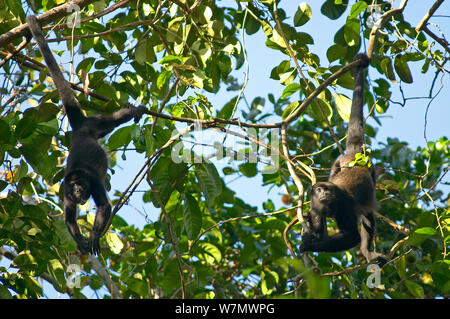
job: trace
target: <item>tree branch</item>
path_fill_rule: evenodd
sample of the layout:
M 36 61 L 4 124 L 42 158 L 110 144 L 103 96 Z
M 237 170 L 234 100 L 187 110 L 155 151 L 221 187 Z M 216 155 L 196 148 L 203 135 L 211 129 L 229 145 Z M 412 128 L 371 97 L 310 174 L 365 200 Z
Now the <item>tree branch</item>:
M 374 50 L 376 38 L 378 31 L 382 29 L 387 21 L 388 21 L 388 19 L 397 14 L 401 14 L 406 6 L 408 0 L 403 0 L 398 9 L 392 9 L 384 13 L 381 17 L 375 24 L 372 29 L 369 37 L 369 41 L 367 53 L 368 57 L 371 58 Z
M 425 15 L 419 23 L 415 29 L 417 32 L 421 31 L 425 27 L 428 22 L 428 21 L 439 7 L 444 1 L 445 0 L 437 0 L 430 9 Z
M 67 11 L 68 8 L 76 5 L 80 7 L 81 9 L 88 5 L 93 3 L 98 0 L 74 0 L 70 2 L 62 5 L 61 5 L 46 12 L 37 17 L 41 25 L 45 25 L 52 21 L 59 19 L 71 13 Z M 4 47 L 7 43 L 8 44 L 21 37 L 31 35 L 27 23 L 17 27 L 12 30 L 0 35 L 0 47 Z

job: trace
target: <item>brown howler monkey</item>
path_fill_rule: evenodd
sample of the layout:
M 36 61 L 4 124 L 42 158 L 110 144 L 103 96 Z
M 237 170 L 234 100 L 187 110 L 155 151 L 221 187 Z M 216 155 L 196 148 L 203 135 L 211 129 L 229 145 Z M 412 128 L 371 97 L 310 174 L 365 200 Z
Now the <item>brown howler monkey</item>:
M 108 163 L 106 153 L 100 145 L 98 139 L 103 137 L 109 133 L 116 127 L 134 118 L 136 122 L 148 111 L 144 106 L 122 109 L 109 116 L 84 116 L 81 110 L 80 105 L 69 85 L 65 80 L 45 40 L 37 18 L 33 16 L 27 16 L 27 22 L 32 34 L 38 45 L 56 87 L 72 128 L 71 145 L 67 162 L 64 183 L 64 203 L 65 221 L 69 232 L 76 242 L 79 250 L 82 254 L 98 254 L 100 250 L 100 238 L 106 231 L 111 221 L 111 208 L 104 185 Z M 91 195 L 97 207 L 94 225 L 87 243 L 80 232 L 77 222 L 77 204 L 85 203 Z
M 311 203 L 311 210 L 307 218 L 311 231 L 303 235 L 300 252 L 334 252 L 347 250 L 361 243 L 361 251 L 368 262 L 376 260 L 380 265 L 384 265 L 387 261 L 386 257 L 371 250 L 374 237 L 375 223 L 374 212 L 378 207 L 375 196 L 376 175 L 373 167 L 354 166 L 350 167 L 349 163 L 355 160 L 355 153 L 363 153 L 364 137 L 363 103 L 364 87 L 364 70 L 369 64 L 369 58 L 364 54 L 357 54 L 354 59 L 363 61 L 355 70 L 354 76 L 355 78 L 352 104 L 346 143 L 346 153 L 334 162 L 327 182 L 319 182 L 313 185 L 310 193 Z M 327 235 L 326 217 L 334 218 L 340 231 L 332 236 Z M 361 222 L 361 230 L 357 231 L 359 222 Z

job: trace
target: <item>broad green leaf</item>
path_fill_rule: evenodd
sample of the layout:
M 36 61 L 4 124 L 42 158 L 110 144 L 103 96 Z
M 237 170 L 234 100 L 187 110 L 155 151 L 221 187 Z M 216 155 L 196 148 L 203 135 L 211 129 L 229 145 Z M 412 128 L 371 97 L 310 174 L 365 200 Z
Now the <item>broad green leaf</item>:
M 325 100 L 320 98 L 316 98 L 315 103 L 314 101 L 307 110 L 308 115 L 309 115 L 316 119 L 320 121 L 324 121 L 324 115 L 330 121 L 333 113 L 331 105 Z
M 363 12 L 367 7 L 367 3 L 363 1 L 358 1 L 352 6 L 348 19 L 353 19 L 357 18 L 359 14 Z
M 284 120 L 291 114 L 295 111 L 300 104 L 299 101 L 295 101 L 286 107 L 287 108 L 283 111 L 282 118 Z
M 294 17 L 294 26 L 298 27 L 303 25 L 309 21 L 311 19 L 312 13 L 311 9 L 306 2 L 304 2 L 300 4 Z
M 134 128 L 134 125 L 132 125 L 128 126 L 122 127 L 118 129 L 109 137 L 108 142 L 108 148 L 112 150 L 115 150 L 121 147 L 126 146 L 131 142 L 132 138 L 132 132 Z
M 395 262 L 394 266 L 397 271 L 398 274 L 401 279 L 405 278 L 406 274 L 406 260 L 405 256 L 402 256 Z
M 110 232 L 110 231 L 105 234 L 105 236 L 106 240 L 108 244 L 108 245 L 113 253 L 118 254 L 120 253 L 124 246 L 123 242 L 120 239 L 114 232 Z
M 321 9 L 321 13 L 329 18 L 329 19 L 334 20 L 338 19 L 345 11 L 348 3 L 348 0 L 344 0 L 342 4 L 335 4 L 335 0 L 326 0 L 322 6 Z
M 432 236 L 437 234 L 437 232 L 434 228 L 428 227 L 424 227 L 416 230 L 411 234 L 410 233 L 409 237 L 405 243 L 405 245 L 417 246 L 421 244 L 428 238 Z
M 333 44 L 327 51 L 327 59 L 331 62 L 338 60 L 344 57 L 345 57 L 347 49 L 342 46 L 338 44 Z
M 0 144 L 6 144 L 9 139 L 11 135 L 11 133 L 10 128 L 8 124 L 4 119 L 0 118 Z
M 92 57 L 91 57 L 83 59 L 83 60 L 78 64 L 76 69 L 76 73 L 79 74 L 81 70 L 86 70 L 84 71 L 89 72 L 94 64 L 96 59 Z
M 15 132 L 16 135 L 19 140 L 25 139 L 35 132 L 35 130 L 37 123 L 37 110 L 33 109 L 28 109 L 24 114 L 23 118 L 20 120 L 16 127 Z
M 200 257 L 206 261 L 209 265 L 218 264 L 220 263 L 222 259 L 222 255 L 220 250 L 214 245 L 210 243 L 201 243 L 197 246 L 204 252 L 198 256 Z
M 406 83 L 412 83 L 413 81 L 412 75 L 407 63 L 403 57 L 403 56 L 399 54 L 395 57 L 394 62 L 394 67 L 401 80 Z
M 60 283 L 64 283 L 66 281 L 64 273 L 63 265 L 61 263 L 58 259 L 52 259 L 48 261 L 48 267 L 51 272 L 51 273 Z
M 290 83 L 283 91 L 281 99 L 282 98 L 286 98 L 290 96 L 295 93 L 301 89 L 301 85 L 297 83 Z
M 380 66 L 381 68 L 386 75 L 388 79 L 394 82 L 396 81 L 396 78 L 394 73 L 391 59 L 388 57 L 386 57 L 381 61 Z
M 76 244 L 74 240 L 72 238 L 67 229 L 67 227 L 64 221 L 62 220 L 55 220 L 52 225 L 52 229 L 57 236 L 58 238 L 59 247 L 60 247 L 69 251 L 75 251 L 76 249 Z
M 252 177 L 256 176 L 258 172 L 256 163 L 252 163 L 248 162 L 239 165 L 239 169 L 242 174 L 247 177 Z
M 163 87 L 170 79 L 172 73 L 169 71 L 166 70 L 161 72 L 157 79 L 157 86 L 159 89 L 163 88 Z
M 406 279 L 405 284 L 410 293 L 415 297 L 420 298 L 424 298 L 424 290 L 422 286 L 415 282 L 408 280 L 407 281 Z
M 360 24 L 359 20 L 353 19 L 349 20 L 347 20 L 345 25 L 344 28 L 344 38 L 347 45 L 351 47 L 356 46 L 359 44 L 360 40 Z
M 202 214 L 196 199 L 192 195 L 188 194 L 184 194 L 183 218 L 183 220 L 187 235 L 189 240 L 195 240 L 201 229 L 202 223 Z
M 420 228 L 416 230 L 415 229 L 415 233 L 423 235 L 432 236 L 437 234 L 437 230 L 431 227 L 422 227 L 424 228 Z
M 175 64 L 173 63 L 181 64 L 185 62 L 190 58 L 188 57 L 183 57 L 171 55 L 166 55 L 157 63 L 162 64 Z
M 337 94 L 335 98 L 336 102 L 337 109 L 340 116 L 344 121 L 348 122 L 350 117 L 352 101 L 347 97 L 346 96 L 341 94 Z
M 144 64 L 145 62 L 152 63 L 156 61 L 156 58 L 154 50 L 154 46 L 149 39 L 145 39 L 141 41 L 140 41 L 136 48 L 135 52 L 135 56 L 136 60 L 139 64 Z
M 216 167 L 212 164 L 206 163 L 195 164 L 194 168 L 196 176 L 203 194 L 205 196 L 207 205 L 212 208 L 216 199 L 222 191 L 222 181 L 218 173 Z
M 279 46 L 283 48 L 286 48 L 286 45 L 283 38 L 280 34 L 276 29 L 273 29 L 273 32 L 271 40 Z

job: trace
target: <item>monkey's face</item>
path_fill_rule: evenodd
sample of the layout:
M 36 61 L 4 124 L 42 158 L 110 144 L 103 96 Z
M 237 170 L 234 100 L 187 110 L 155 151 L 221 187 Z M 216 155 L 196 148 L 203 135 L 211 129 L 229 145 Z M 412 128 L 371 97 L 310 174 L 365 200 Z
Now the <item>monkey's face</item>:
M 83 204 L 89 199 L 90 193 L 90 188 L 89 181 L 85 178 L 80 176 L 74 175 L 73 174 L 66 185 L 69 187 L 68 192 L 74 201 L 78 204 Z
M 311 193 L 311 199 L 314 203 L 314 201 L 318 201 L 322 203 L 331 203 L 336 197 L 336 190 L 337 186 L 329 182 L 320 182 L 313 185 Z

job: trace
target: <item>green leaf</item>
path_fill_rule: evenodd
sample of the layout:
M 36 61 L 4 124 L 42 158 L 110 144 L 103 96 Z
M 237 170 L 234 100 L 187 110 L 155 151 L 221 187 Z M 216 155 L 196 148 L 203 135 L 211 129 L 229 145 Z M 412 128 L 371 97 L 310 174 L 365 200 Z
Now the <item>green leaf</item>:
M 222 190 L 222 180 L 219 175 L 216 168 L 213 164 L 209 163 L 201 163 L 194 166 L 196 176 L 203 194 L 205 196 L 207 205 L 211 208 L 213 206 L 217 197 L 221 194 Z
M 336 102 L 337 109 L 340 116 L 344 121 L 348 122 L 350 117 L 352 100 L 347 97 L 346 96 L 341 94 L 337 94 L 335 98 Z
M 405 285 L 409 291 L 412 295 L 418 298 L 424 298 L 424 290 L 422 286 L 417 283 L 414 282 L 409 280 L 405 280 Z
M 24 116 L 23 117 L 19 122 L 16 127 L 15 132 L 16 135 L 19 140 L 22 140 L 28 137 L 35 132 L 36 127 L 37 123 L 37 114 L 38 114 L 37 110 L 33 109 L 28 109 L 28 110 L 24 112 Z
M 239 169 L 242 174 L 247 177 L 252 177 L 256 176 L 258 172 L 256 163 L 251 163 L 247 162 L 240 165 L 239 164 Z
M 405 245 L 416 246 L 420 245 L 421 244 L 428 238 L 432 236 L 437 234 L 437 232 L 434 228 L 428 227 L 424 227 L 422 228 L 416 229 L 413 233 L 409 235 L 409 237 L 405 243 Z
M 132 132 L 134 128 L 134 125 L 129 125 L 131 126 L 126 126 L 118 129 L 109 137 L 108 142 L 108 148 L 112 150 L 115 150 L 119 148 L 127 145 L 131 142 L 132 138 Z
M 327 59 L 331 62 L 341 59 L 344 57 L 345 57 L 347 50 L 342 46 L 338 44 L 333 44 L 327 51 Z
M 394 67 L 401 80 L 406 83 L 412 83 L 413 81 L 412 75 L 407 63 L 403 57 L 402 55 L 397 55 L 394 60 Z
M 322 113 L 322 110 L 325 116 L 330 121 L 333 113 L 331 105 L 325 100 L 320 98 L 316 98 L 317 103 L 312 103 L 312 104 L 307 110 L 307 114 L 314 118 L 315 119 L 320 121 L 324 121 L 324 117 Z M 320 105 L 321 109 L 319 107 Z
M 352 20 L 347 20 L 345 25 L 344 28 L 344 39 L 347 45 L 351 47 L 357 46 L 360 42 L 360 24 L 359 20 L 355 19 L 350 19 Z
M 185 194 L 184 199 L 183 214 L 184 220 L 183 220 L 187 235 L 189 240 L 195 240 L 201 229 L 202 223 L 202 215 L 196 199 L 190 194 Z
M 96 60 L 96 59 L 92 57 L 89 57 L 84 59 L 77 65 L 76 72 L 78 75 L 81 70 L 85 70 L 87 72 L 89 72 L 91 69 Z
M 106 240 L 108 244 L 108 245 L 113 253 L 118 254 L 120 253 L 124 246 L 123 242 L 120 239 L 114 232 L 110 232 L 110 231 L 105 234 L 105 236 Z
M 161 72 L 157 79 L 157 86 L 159 89 L 163 88 L 164 85 L 168 82 L 170 78 L 172 73 L 170 71 L 164 70 L 166 71 Z
M 299 101 L 295 101 L 286 107 L 287 108 L 283 111 L 282 118 L 284 120 L 291 114 L 295 111 L 300 104 Z
M 342 4 L 335 4 L 335 0 L 328 0 L 322 5 L 321 9 L 321 13 L 329 18 L 329 19 L 334 20 L 338 19 L 345 11 L 348 3 L 348 0 L 344 0 Z
M 402 256 L 395 262 L 394 266 L 397 271 L 398 274 L 401 279 L 405 278 L 406 274 L 406 260 L 405 256 Z
M 353 19 L 357 18 L 360 13 L 364 11 L 367 7 L 367 3 L 363 1 L 359 1 L 353 5 L 349 14 L 348 19 Z
M 301 89 L 301 85 L 297 83 L 290 83 L 283 91 L 281 99 L 282 98 L 286 98 L 290 96 L 295 93 Z
M 135 52 L 135 56 L 136 60 L 139 64 L 144 64 L 145 62 L 152 63 L 156 61 L 156 58 L 154 50 L 154 46 L 150 40 L 149 39 L 145 39 L 141 41 L 140 41 L 136 48 Z
M 417 234 L 431 236 L 436 235 L 438 233 L 437 230 L 431 227 L 425 227 L 415 230 L 416 235 Z
M 190 57 L 183 57 L 171 55 L 166 55 L 168 56 L 165 56 L 157 63 L 162 64 L 174 64 L 174 63 L 178 64 L 182 64 L 186 62 L 189 58 Z
M 222 259 L 222 255 L 220 249 L 219 251 L 218 247 L 210 243 L 201 243 L 197 246 L 203 251 L 199 256 L 200 258 L 205 260 L 209 265 L 218 264 L 220 263 Z
M 8 124 L 4 119 L 0 118 L 0 144 L 5 144 L 8 142 L 11 135 L 11 133 L 10 128 Z
M 312 13 L 311 9 L 306 2 L 304 2 L 300 4 L 294 17 L 294 26 L 298 27 L 303 25 L 309 21 L 311 19 Z
M 388 79 L 392 81 L 396 81 L 396 78 L 394 73 L 391 59 L 388 57 L 386 57 L 381 61 L 380 66 L 381 68 L 386 75 Z
M 52 224 L 52 229 L 59 239 L 58 246 L 69 251 L 75 251 L 76 249 L 76 244 L 69 233 L 66 225 L 64 221 L 62 220 L 55 220 Z
M 57 282 L 63 283 L 66 281 L 64 273 L 64 269 L 62 264 L 61 263 L 58 259 L 52 259 L 48 261 L 48 267 L 53 276 L 59 281 Z

